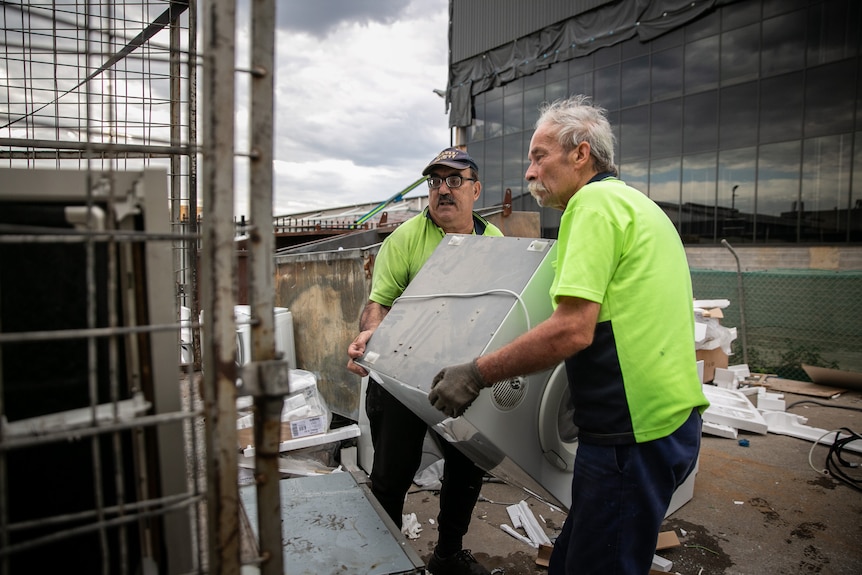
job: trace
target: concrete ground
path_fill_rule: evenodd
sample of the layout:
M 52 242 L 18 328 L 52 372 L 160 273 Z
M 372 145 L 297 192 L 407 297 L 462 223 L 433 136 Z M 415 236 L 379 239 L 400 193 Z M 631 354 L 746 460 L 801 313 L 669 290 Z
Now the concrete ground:
M 827 575 L 862 574 L 862 492 L 815 471 L 809 464 L 809 453 L 813 447 L 812 464 L 819 469 L 824 468 L 829 448 L 810 441 L 771 433 L 764 435 L 740 432 L 738 439 L 748 439 L 747 448 L 735 440 L 704 435 L 699 469 L 692 499 L 664 521 L 663 530 L 674 530 L 682 545 L 658 553 L 673 564 L 670 572 L 685 575 L 769 575 L 812 573 Z M 566 515 L 508 485 L 490 482 L 485 485 L 464 545 L 489 569 L 502 568 L 506 575 L 542 575 L 548 570 L 536 564 L 536 550 L 502 531 L 499 524 L 511 524 L 505 507 L 524 498 L 552 541 L 558 534 Z M 862 408 L 862 393 L 853 390 L 831 400 L 785 393 L 786 405 L 799 401 L 816 401 L 831 407 L 805 403 L 789 408 L 788 412 L 808 418 L 806 425 L 829 430 L 845 427 L 862 435 L 862 413 L 837 407 Z M 439 500 L 435 491 L 416 491 L 409 493 L 404 513 L 416 513 L 423 530 L 410 544 L 427 563 L 436 541 L 435 523 Z M 862 463 L 862 454 L 846 452 L 847 461 Z M 862 483 L 862 468 L 847 470 L 854 479 Z M 855 444 L 862 449 L 862 440 Z

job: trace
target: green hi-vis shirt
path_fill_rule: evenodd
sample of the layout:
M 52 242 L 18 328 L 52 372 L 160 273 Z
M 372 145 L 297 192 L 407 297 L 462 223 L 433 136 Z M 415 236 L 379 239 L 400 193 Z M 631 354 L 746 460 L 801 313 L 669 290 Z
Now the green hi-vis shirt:
M 423 212 L 409 219 L 396 228 L 384 241 L 375 259 L 370 300 L 387 307 L 391 307 L 392 303 L 400 296 L 433 252 L 445 235 L 445 231 L 433 222 L 426 207 Z M 502 232 L 495 226 L 474 212 L 474 234 L 489 236 L 503 236 Z
M 571 198 L 561 218 L 555 276 L 550 292 L 555 303 L 560 296 L 572 296 L 602 304 L 592 345 L 565 361 L 574 405 L 574 422 L 579 428 L 579 441 L 606 444 L 640 443 L 668 436 L 686 421 L 695 407 L 702 412 L 708 405 L 697 374 L 694 338 L 694 319 L 691 280 L 683 245 L 672 222 L 655 202 L 618 179 L 608 178 L 585 185 Z

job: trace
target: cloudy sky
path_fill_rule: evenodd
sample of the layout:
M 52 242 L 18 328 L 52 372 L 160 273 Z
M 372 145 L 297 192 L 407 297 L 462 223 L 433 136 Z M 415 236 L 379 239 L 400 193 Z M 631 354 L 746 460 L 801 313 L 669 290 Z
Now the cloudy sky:
M 276 186 L 273 211 L 277 215 L 384 200 L 416 181 L 425 165 L 451 141 L 444 100 L 432 91 L 446 88 L 448 39 L 448 0 L 289 0 L 278 2 L 275 170 Z M 238 192 L 236 214 L 248 213 L 246 196 Z M 410 196 L 427 193 L 420 188 L 413 191 Z M 236 178 L 245 178 L 242 168 Z

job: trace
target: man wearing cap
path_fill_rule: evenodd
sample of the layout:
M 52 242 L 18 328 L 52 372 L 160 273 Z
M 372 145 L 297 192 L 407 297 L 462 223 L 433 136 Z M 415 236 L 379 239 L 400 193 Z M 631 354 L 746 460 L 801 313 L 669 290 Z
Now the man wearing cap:
M 473 207 L 481 192 L 477 163 L 467 153 L 456 148 L 447 148 L 440 152 L 423 171 L 429 186 L 429 206 L 421 213 L 404 222 L 384 240 L 375 261 L 371 293 L 360 319 L 360 333 L 348 347 L 348 370 L 362 376 L 368 375 L 367 371 L 353 361 L 363 356 L 368 341 L 391 307 L 430 256 L 446 233 L 502 236 L 501 231 L 473 211 Z M 405 497 L 421 462 L 424 439 L 428 428 L 424 421 L 398 401 L 377 382 L 369 378 L 366 400 L 366 410 L 369 417 L 374 454 L 371 476 L 371 490 L 393 521 L 400 527 Z M 474 507 L 481 489 L 484 471 L 445 440 L 439 438 L 438 445 L 445 456 L 438 519 L 438 542 L 427 569 L 434 575 L 488 575 L 489 571 L 476 561 L 470 551 L 462 548 L 462 540 L 467 531 Z

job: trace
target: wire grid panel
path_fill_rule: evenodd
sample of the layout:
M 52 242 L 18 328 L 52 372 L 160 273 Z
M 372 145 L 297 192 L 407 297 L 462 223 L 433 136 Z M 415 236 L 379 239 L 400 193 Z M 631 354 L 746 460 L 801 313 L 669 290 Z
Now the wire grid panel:
M 695 299 L 729 299 L 731 304 L 723 311 L 722 325 L 737 328 L 738 336 L 733 343 L 734 356 L 729 359 L 731 365 L 743 362 L 742 329 L 746 331 L 749 362 L 752 371 L 774 373 L 787 378 L 805 381 L 810 380 L 801 367 L 802 363 L 852 371 L 862 371 L 862 328 L 858 319 L 862 316 L 862 272 L 847 271 L 841 272 L 810 270 L 773 270 L 741 273 L 742 294 L 740 298 L 738 276 L 735 272 L 692 269 L 692 278 Z
M 189 253 L 196 245 L 185 235 L 194 181 L 193 85 L 196 72 L 188 1 L 77 2 L 34 0 L 0 4 L 0 167 L 6 167 L 0 188 L 0 313 L 0 416 L 0 573 L 44 566 L 64 567 L 70 559 L 88 556 L 87 572 L 126 573 L 156 568 L 167 573 L 200 570 L 204 534 L 193 525 L 205 482 L 196 475 L 203 467 L 194 437 L 200 418 L 193 401 L 193 375 L 178 370 L 179 305 L 187 293 Z M 31 172 L 32 178 L 13 179 L 19 167 Z

